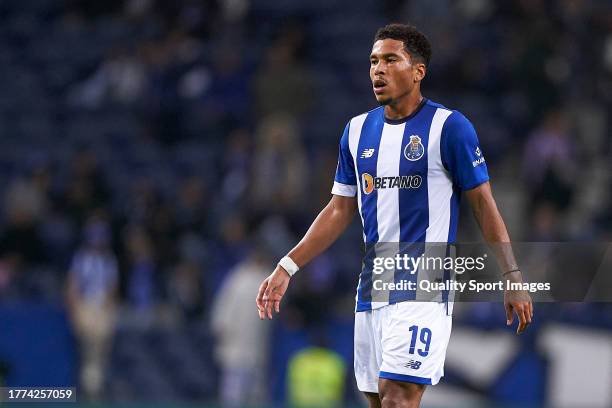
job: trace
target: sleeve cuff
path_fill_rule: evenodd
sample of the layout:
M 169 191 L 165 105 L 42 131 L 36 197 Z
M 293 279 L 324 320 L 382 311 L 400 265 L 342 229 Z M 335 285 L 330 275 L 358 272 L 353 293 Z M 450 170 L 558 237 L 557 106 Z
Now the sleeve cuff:
M 344 184 L 334 181 L 333 187 L 331 191 L 332 194 L 348 197 L 352 197 L 356 196 L 357 190 L 357 186 L 355 185 L 350 185 Z

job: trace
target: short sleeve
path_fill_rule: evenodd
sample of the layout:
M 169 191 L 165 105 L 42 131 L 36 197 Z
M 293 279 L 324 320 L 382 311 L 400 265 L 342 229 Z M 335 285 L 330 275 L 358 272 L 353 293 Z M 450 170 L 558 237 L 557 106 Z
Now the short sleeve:
M 463 115 L 455 110 L 446 120 L 443 127 L 441 137 L 441 150 L 442 162 L 451 175 L 453 182 L 463 190 L 469 190 L 489 180 L 488 170 L 485 161 L 484 154 L 481 150 L 476 132 L 470 121 Z
M 354 197 L 357 192 L 357 185 L 354 162 L 349 146 L 349 123 L 345 128 L 339 144 L 339 150 L 338 163 L 332 190 L 332 194 L 350 197 Z

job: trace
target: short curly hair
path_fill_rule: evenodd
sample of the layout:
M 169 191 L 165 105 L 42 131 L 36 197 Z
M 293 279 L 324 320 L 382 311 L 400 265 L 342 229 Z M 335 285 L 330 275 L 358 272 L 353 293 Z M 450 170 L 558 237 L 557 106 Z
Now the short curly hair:
M 430 62 L 432 52 L 430 43 L 427 37 L 414 26 L 406 24 L 392 23 L 381 28 L 375 33 L 374 42 L 386 39 L 392 39 L 402 41 L 405 49 L 412 58 L 418 60 L 428 66 Z

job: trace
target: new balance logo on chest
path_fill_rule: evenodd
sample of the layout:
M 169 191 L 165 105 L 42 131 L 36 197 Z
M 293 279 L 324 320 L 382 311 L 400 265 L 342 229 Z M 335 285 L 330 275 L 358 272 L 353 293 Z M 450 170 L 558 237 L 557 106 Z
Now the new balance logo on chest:
M 375 149 L 374 148 L 370 148 L 368 149 L 364 149 L 360 157 L 363 158 L 371 158 L 373 155 L 375 151 Z

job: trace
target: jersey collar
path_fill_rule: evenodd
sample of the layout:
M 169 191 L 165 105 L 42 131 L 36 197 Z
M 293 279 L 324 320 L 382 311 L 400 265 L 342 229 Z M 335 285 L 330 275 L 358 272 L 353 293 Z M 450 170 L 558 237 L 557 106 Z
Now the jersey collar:
M 403 118 L 395 119 L 391 119 L 387 118 L 384 114 L 384 108 L 383 111 L 383 116 L 385 123 L 392 124 L 392 125 L 401 124 L 407 121 L 417 115 L 425 105 L 428 100 L 427 100 L 424 96 L 421 102 L 417 108 L 409 115 Z

